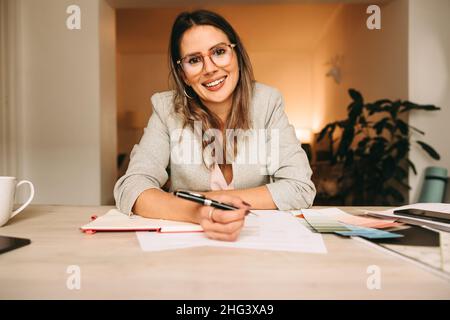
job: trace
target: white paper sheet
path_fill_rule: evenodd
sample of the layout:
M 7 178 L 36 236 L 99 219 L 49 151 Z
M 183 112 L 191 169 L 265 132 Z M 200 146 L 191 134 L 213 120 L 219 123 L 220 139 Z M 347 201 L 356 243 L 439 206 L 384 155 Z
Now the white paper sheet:
M 312 232 L 302 225 L 298 218 L 289 213 L 285 212 L 268 210 L 255 210 L 258 216 L 249 215 L 246 219 L 245 224 L 240 236 L 236 242 L 231 242 L 219 241 L 208 239 L 204 233 L 171 233 L 164 234 L 152 232 L 136 232 L 142 250 L 147 251 L 157 251 L 192 247 L 205 246 L 237 248 L 268 250 L 297 252 L 320 253 L 326 253 L 327 251 L 322 236 Z

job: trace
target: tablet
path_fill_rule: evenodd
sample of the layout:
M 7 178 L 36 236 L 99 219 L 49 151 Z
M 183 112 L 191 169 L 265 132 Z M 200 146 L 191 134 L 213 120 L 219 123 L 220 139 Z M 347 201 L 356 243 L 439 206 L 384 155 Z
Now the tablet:
M 4 236 L 0 236 L 0 254 L 19 248 L 27 245 L 31 243 L 32 242 L 28 239 L 11 237 Z
M 450 213 L 432 211 L 428 210 L 420 209 L 410 208 L 408 209 L 404 209 L 394 210 L 394 214 L 404 216 L 416 218 L 420 219 L 429 220 L 445 223 L 450 223 Z

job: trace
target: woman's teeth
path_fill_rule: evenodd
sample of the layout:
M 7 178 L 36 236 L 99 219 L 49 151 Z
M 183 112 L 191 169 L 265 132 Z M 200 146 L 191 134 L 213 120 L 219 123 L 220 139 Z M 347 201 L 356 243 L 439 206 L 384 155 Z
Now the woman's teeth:
M 205 84 L 205 86 L 210 87 L 216 86 L 217 85 L 221 83 L 225 80 L 225 77 L 222 78 L 217 80 L 209 83 Z

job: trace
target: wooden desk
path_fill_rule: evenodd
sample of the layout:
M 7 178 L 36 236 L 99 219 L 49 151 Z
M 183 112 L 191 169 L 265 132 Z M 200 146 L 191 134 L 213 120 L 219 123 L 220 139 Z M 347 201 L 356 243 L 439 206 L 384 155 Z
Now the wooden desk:
M 87 222 L 92 214 L 102 214 L 112 207 L 36 206 L 32 205 L 0 229 L 1 235 L 31 238 L 32 244 L 22 248 L 0 255 L 0 299 L 7 299 L 232 299 L 435 299 L 450 299 L 450 282 L 395 256 L 387 254 L 364 243 L 331 235 L 324 236 L 329 254 L 309 254 L 206 247 L 159 252 L 142 252 L 134 233 L 99 233 L 92 235 L 81 233 L 78 228 Z M 81 269 L 81 290 L 68 290 L 65 283 L 70 275 L 66 273 L 68 265 L 78 265 Z M 381 271 L 381 290 L 368 290 L 366 283 L 369 276 L 366 269 L 371 265 L 377 265 Z

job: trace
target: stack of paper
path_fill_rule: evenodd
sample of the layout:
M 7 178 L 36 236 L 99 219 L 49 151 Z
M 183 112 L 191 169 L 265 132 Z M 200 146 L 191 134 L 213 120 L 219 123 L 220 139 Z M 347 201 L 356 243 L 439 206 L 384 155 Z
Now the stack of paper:
M 323 233 L 333 233 L 339 231 L 351 231 L 344 224 L 329 216 L 324 212 L 317 211 L 312 209 L 306 209 L 302 211 L 303 216 L 308 223 L 318 232 Z
M 352 215 L 345 212 L 337 208 L 326 208 L 324 209 L 302 209 L 301 212 L 304 213 L 310 212 L 310 210 L 314 212 L 320 212 L 321 216 L 326 216 L 327 218 L 336 220 L 343 223 L 357 226 L 361 227 L 374 228 L 388 228 L 402 225 L 400 223 L 396 223 L 395 220 L 378 219 L 366 217 Z
M 391 232 L 383 231 L 367 227 L 365 225 L 393 225 L 392 221 L 385 223 L 381 222 L 381 224 L 377 221 L 379 219 L 371 219 L 360 217 L 354 217 L 337 208 L 328 208 L 324 209 L 302 209 L 301 211 L 304 218 L 316 231 L 321 233 L 328 232 L 334 233 L 345 236 L 359 236 L 372 239 L 387 238 L 393 238 L 402 237 L 402 235 Z
M 178 233 L 166 234 L 150 232 L 136 232 L 142 250 L 147 251 L 158 251 L 172 249 L 177 249 L 202 246 L 221 247 L 267 250 L 316 253 L 326 253 L 327 251 L 321 235 L 312 232 L 303 226 L 297 218 L 286 212 L 267 210 L 255 210 L 257 216 L 248 215 L 245 221 L 245 225 L 237 241 L 233 242 L 219 241 L 208 239 L 204 233 Z

